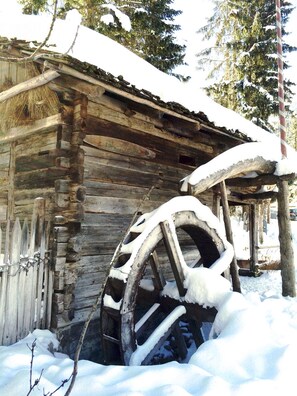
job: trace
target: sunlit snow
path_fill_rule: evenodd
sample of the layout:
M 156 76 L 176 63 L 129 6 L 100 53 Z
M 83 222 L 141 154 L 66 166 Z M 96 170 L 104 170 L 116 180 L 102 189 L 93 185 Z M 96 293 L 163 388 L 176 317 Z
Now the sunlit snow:
M 80 25 L 79 30 L 77 25 L 73 23 L 73 18 L 63 20 L 57 19 L 52 33 L 48 42 L 48 49 L 63 54 L 68 54 L 79 60 L 87 62 L 100 68 L 112 74 L 116 77 L 121 76 L 127 81 L 140 89 L 145 89 L 160 97 L 165 102 L 175 102 L 179 103 L 191 111 L 205 113 L 209 119 L 217 126 L 226 128 L 232 131 L 238 130 L 245 134 L 254 141 L 261 141 L 270 144 L 278 144 L 277 137 L 265 131 L 231 110 L 227 109 L 216 103 L 194 84 L 181 82 L 177 79 L 160 71 L 119 44 L 109 38 Z M 0 15 L 0 36 L 10 38 L 16 38 L 32 42 L 42 42 L 47 35 L 51 21 L 50 16 L 44 15 L 40 16 L 15 14 L 13 24 L 3 11 Z
M 189 299 L 215 305 L 219 309 L 211 334 L 211 339 L 204 343 L 185 365 L 174 362 L 152 367 L 139 367 L 105 366 L 86 361 L 79 361 L 78 376 L 71 396 L 91 395 L 163 396 L 213 396 L 222 395 L 226 396 L 265 395 L 274 396 L 294 394 L 297 384 L 295 362 L 297 354 L 297 298 L 285 298 L 280 295 L 280 271 L 267 272 L 258 278 L 242 279 L 243 295 L 231 292 L 226 280 L 217 277 L 216 271 L 203 269 L 200 274 L 188 278 Z M 203 111 L 215 125 L 243 132 L 253 140 L 263 142 L 272 147 L 278 139 L 231 111 L 220 106 L 190 84 L 185 84 L 159 71 L 110 39 L 80 25 L 74 47 L 72 44 L 77 32 L 78 15 L 72 15 L 64 21 L 58 20 L 50 39 L 51 49 L 63 54 L 71 48 L 70 55 L 80 60 L 89 62 L 116 76 L 120 75 L 140 89 L 147 89 L 165 101 L 176 101 L 192 111 Z M 37 330 L 12 346 L 0 346 L 0 394 L 4 396 L 25 396 L 29 393 L 30 364 L 32 343 L 37 340 L 33 363 L 32 382 L 40 377 L 40 382 L 30 394 L 34 396 L 41 396 L 58 388 L 64 379 L 69 378 L 72 371 L 73 361 L 63 354 L 53 351 L 59 346 L 55 336 L 50 332 Z M 48 31 L 51 18 L 45 17 L 14 15 L 13 22 L 3 11 L 0 15 L 0 36 L 42 42 Z M 54 393 L 58 396 L 64 395 L 66 386 Z M 201 209 L 201 215 L 210 220 L 206 210 Z M 115 302 L 107 298 L 105 303 L 114 307 Z M 297 232 L 294 224 L 293 236 Z M 129 267 L 124 275 L 128 275 Z M 146 217 L 145 222 L 151 221 Z

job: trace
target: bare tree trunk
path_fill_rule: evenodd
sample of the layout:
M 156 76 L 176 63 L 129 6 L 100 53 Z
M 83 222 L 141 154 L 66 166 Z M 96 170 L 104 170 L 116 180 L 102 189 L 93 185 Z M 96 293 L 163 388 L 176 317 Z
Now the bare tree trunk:
M 289 208 L 288 199 L 289 195 L 288 182 L 283 180 L 279 180 L 278 185 L 279 192 L 278 195 L 278 213 L 279 235 L 281 262 L 282 292 L 283 296 L 288 296 L 295 297 L 296 295 L 295 277 L 294 254 L 292 243 L 292 238 L 291 225 L 289 215 Z

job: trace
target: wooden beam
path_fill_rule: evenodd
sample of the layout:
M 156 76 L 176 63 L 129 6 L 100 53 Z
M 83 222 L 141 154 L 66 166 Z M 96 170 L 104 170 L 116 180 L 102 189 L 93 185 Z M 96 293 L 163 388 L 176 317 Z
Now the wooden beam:
M 165 221 L 160 223 L 161 228 L 164 238 L 164 242 L 169 259 L 174 276 L 179 293 L 180 297 L 184 297 L 186 293 L 186 289 L 184 287 L 184 283 L 185 279 L 184 274 L 182 268 L 182 264 L 179 257 L 178 246 L 176 246 L 176 242 L 171 232 L 169 223 L 166 219 Z
M 275 191 L 269 191 L 267 192 L 258 193 L 250 194 L 244 194 L 234 193 L 233 191 L 232 196 L 235 197 L 236 197 L 245 202 L 254 202 L 271 199 L 274 200 L 277 198 L 277 194 L 279 194 Z
M 220 219 L 220 195 L 218 191 L 217 187 L 214 187 L 213 189 L 213 193 L 212 210 L 213 214 Z
M 196 176 L 195 181 L 191 183 L 191 179 L 192 175 L 188 176 L 181 184 L 181 192 L 185 193 L 185 188 L 187 187 L 187 193 L 190 195 L 196 196 L 202 192 L 210 188 L 226 179 L 228 179 L 240 174 L 245 174 L 249 173 L 253 171 L 259 171 L 265 173 L 269 173 L 273 174 L 275 170 L 276 162 L 274 161 L 268 161 L 260 156 L 252 158 L 248 158 L 231 165 L 225 169 L 218 169 L 211 173 L 203 171 L 205 170 L 201 166 L 201 176 L 200 178 Z M 195 172 L 199 174 L 199 167 Z M 187 186 L 183 187 L 186 182 Z M 208 166 L 208 164 L 202 166 Z
M 0 93 L 0 103 L 13 97 L 21 93 L 41 86 L 46 84 L 56 78 L 60 75 L 57 71 L 53 70 L 47 70 L 47 71 L 39 75 L 28 80 L 18 84 Z
M 118 88 L 94 78 L 86 74 L 84 74 L 74 69 L 67 65 L 60 63 L 58 66 L 45 60 L 44 64 L 45 66 L 57 71 L 60 73 L 72 76 L 84 81 L 86 81 L 98 86 L 100 86 L 106 90 L 114 93 L 120 96 L 125 97 L 134 101 L 138 103 L 141 103 L 175 117 L 191 122 L 196 128 L 200 129 L 200 125 L 199 121 L 183 115 L 169 109 L 163 107 L 153 102 L 148 99 L 142 98 L 136 95 L 126 92 L 119 88 Z
M 166 130 L 155 127 L 153 124 L 136 119 L 132 120 L 128 118 L 122 117 L 122 119 L 117 121 L 116 120 L 107 108 L 103 117 L 108 119 L 103 119 L 89 115 L 85 120 L 85 128 L 86 132 L 92 134 L 99 131 L 101 135 L 104 135 L 119 138 L 124 134 L 129 133 L 133 130 L 175 143 L 181 146 L 189 147 L 195 150 L 198 150 L 209 155 L 213 154 L 213 147 L 203 144 L 195 142 L 192 140 L 185 137 L 177 136 L 175 134 L 167 132 Z M 117 128 L 112 128 L 116 122 Z M 115 134 L 112 136 L 111 133 Z
M 256 275 L 257 271 L 256 268 L 257 263 L 258 265 L 258 252 L 257 248 L 258 244 L 258 205 L 256 204 L 252 204 L 251 206 L 250 204 L 249 223 L 249 228 L 250 250 L 250 270 L 253 275 Z
M 0 138 L 0 144 L 14 141 L 18 139 L 24 139 L 31 135 L 36 133 L 47 132 L 52 129 L 59 125 L 63 124 L 62 115 L 59 113 L 54 115 L 34 122 L 28 125 L 21 125 L 23 126 L 13 128 L 9 130 L 6 136 Z
M 289 214 L 289 206 L 288 201 L 289 193 L 288 182 L 280 180 L 278 184 L 279 193 L 278 194 L 278 214 L 279 236 L 280 247 L 281 265 L 282 287 L 282 295 L 285 296 L 295 297 L 296 295 L 295 275 L 294 254 L 293 246 L 292 241 L 292 235 L 291 224 Z
M 235 251 L 232 229 L 231 224 L 231 223 L 229 207 L 226 188 L 224 181 L 223 180 L 220 184 L 221 198 L 223 210 L 223 214 L 226 233 L 226 236 L 229 243 L 233 246 Z M 231 262 L 230 267 L 230 272 L 232 281 L 233 289 L 234 291 L 241 292 L 240 282 L 238 274 L 237 266 L 237 262 L 235 254 Z
M 250 177 L 237 177 L 226 180 L 226 185 L 229 187 L 256 187 L 266 185 L 276 185 L 280 177 L 272 174 L 264 174 L 262 175 L 258 175 L 260 176 L 254 178 Z M 281 176 L 282 181 L 283 180 L 292 180 L 296 178 L 296 174 L 288 174 L 290 175 L 285 175 Z

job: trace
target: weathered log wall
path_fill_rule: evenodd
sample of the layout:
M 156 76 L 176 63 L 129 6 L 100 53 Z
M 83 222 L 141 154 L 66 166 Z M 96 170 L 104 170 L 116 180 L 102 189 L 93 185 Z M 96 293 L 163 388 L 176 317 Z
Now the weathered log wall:
M 201 132 L 197 138 L 197 123 L 184 120 L 180 120 L 131 101 L 104 94 L 104 90 L 91 90 L 90 96 L 80 93 L 91 88 L 80 83 L 65 87 L 65 76 L 50 84 L 61 100 L 61 113 L 12 130 L 0 142 L 0 176 L 2 184 L 0 195 L 0 220 L 16 217 L 25 218 L 32 212 L 33 200 L 39 196 L 46 198 L 46 215 L 52 222 L 52 255 L 54 272 L 52 328 L 60 335 L 65 352 L 74 353 L 80 330 L 104 281 L 114 250 L 125 234 L 132 218 L 135 213 L 141 214 L 154 209 L 178 194 L 178 182 L 197 166 L 215 155 L 217 142 Z M 89 331 L 82 356 L 96 359 L 99 343 L 98 310 Z M 213 199 L 211 191 L 200 196 L 201 201 L 211 207 Z
M 66 243 L 67 237 L 65 233 L 66 265 L 72 250 L 76 261 L 73 267 L 75 282 L 71 304 L 71 326 L 66 330 L 69 353 L 73 353 L 77 337 L 82 324 L 86 320 L 92 306 L 105 280 L 111 259 L 117 245 L 125 235 L 133 215 L 151 211 L 178 194 L 178 182 L 194 169 L 183 161 L 203 162 L 205 153 L 201 153 L 201 148 L 198 143 L 191 148 L 188 139 L 181 138 L 181 145 L 178 138 L 163 129 L 157 129 L 154 120 L 146 114 L 144 123 L 139 113 L 137 123 L 134 118 L 128 122 L 129 118 L 120 110 L 118 100 L 103 98 L 101 103 L 83 101 L 75 106 L 75 130 L 81 128 L 75 139 L 83 151 L 83 178 L 79 171 L 81 184 L 79 188 L 83 191 L 83 217 L 77 229 L 77 234 L 72 236 L 73 244 Z M 98 347 L 99 327 L 96 332 L 93 326 L 85 347 L 88 355 Z M 210 191 L 201 197 L 205 204 L 212 205 L 212 195 Z M 65 303 L 60 315 L 65 319 Z M 99 309 L 94 316 L 96 320 L 99 316 Z M 120 114 L 115 113 L 115 106 Z

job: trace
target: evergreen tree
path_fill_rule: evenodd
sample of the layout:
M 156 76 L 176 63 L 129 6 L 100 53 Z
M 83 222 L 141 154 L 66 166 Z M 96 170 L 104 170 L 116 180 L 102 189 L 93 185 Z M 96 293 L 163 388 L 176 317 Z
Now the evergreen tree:
M 266 129 L 272 129 L 268 118 L 278 112 L 277 85 L 276 37 L 275 0 L 252 0 L 248 2 L 241 0 L 215 0 L 214 13 L 206 26 L 201 29 L 207 39 L 215 37 L 215 46 L 204 51 L 198 55 L 200 64 L 214 63 L 210 76 L 217 80 L 208 90 L 211 96 L 224 105 L 242 114 L 256 124 Z M 284 1 L 282 11 L 283 35 L 285 36 L 285 25 L 293 8 L 289 1 Z M 291 81 L 285 80 L 285 88 L 287 103 L 291 100 Z M 283 50 L 284 54 L 295 49 L 284 43 Z M 285 62 L 284 67 L 288 67 Z M 214 55 L 215 59 L 211 60 Z
M 287 119 L 287 126 L 288 142 L 296 151 L 297 149 L 297 112 L 296 110 L 290 114 Z
M 169 73 L 177 66 L 183 64 L 185 52 L 185 46 L 175 43 L 175 32 L 180 29 L 179 25 L 174 24 L 174 18 L 181 13 L 175 10 L 170 7 L 174 0 L 140 0 L 136 1 L 110 0 L 64 0 L 59 8 L 59 16 L 63 17 L 68 10 L 75 8 L 81 13 L 84 25 L 108 36 L 120 43 L 162 71 Z M 18 0 L 23 6 L 24 12 L 36 14 L 39 12 L 46 11 L 49 5 L 48 0 Z M 129 17 L 131 24 L 131 29 L 127 28 L 123 23 L 123 16 Z

